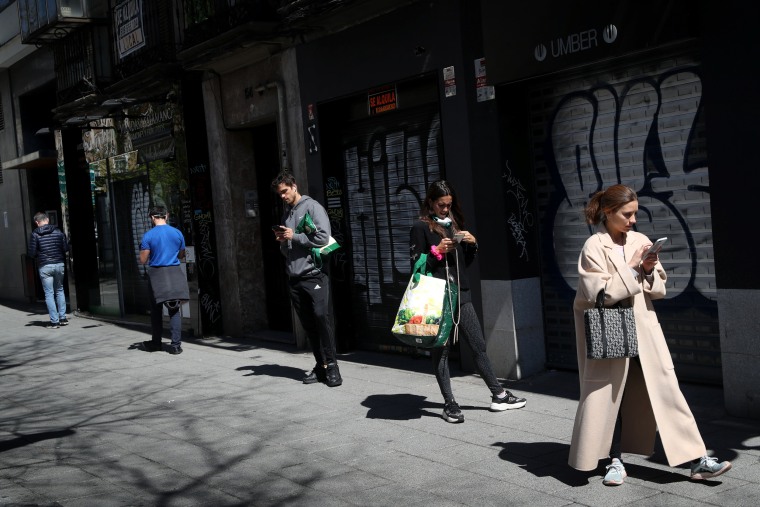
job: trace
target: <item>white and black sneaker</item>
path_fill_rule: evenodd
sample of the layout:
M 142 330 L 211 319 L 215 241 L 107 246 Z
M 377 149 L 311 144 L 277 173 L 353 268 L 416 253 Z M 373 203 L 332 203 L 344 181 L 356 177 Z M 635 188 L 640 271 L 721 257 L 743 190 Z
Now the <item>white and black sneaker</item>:
M 450 423 L 464 423 L 464 416 L 457 402 L 453 400 L 445 403 L 444 408 L 442 414 L 443 419 Z
M 505 389 L 505 396 L 500 398 L 496 395 L 492 396 L 492 401 L 489 410 L 492 411 L 502 411 L 523 408 L 527 402 L 525 398 L 517 398 L 509 391 Z

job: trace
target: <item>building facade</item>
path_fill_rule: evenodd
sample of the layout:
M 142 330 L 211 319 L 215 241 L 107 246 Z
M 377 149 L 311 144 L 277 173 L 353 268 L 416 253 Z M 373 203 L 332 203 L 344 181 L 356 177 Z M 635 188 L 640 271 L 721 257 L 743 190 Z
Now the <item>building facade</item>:
M 578 253 L 590 231 L 581 212 L 590 194 L 614 183 L 630 184 L 640 195 L 639 232 L 669 239 L 661 258 L 668 272 L 668 296 L 656 306 L 680 379 L 724 385 L 727 407 L 733 415 L 760 417 L 755 372 L 757 324 L 743 315 L 757 304 L 758 274 L 743 267 L 735 243 L 753 209 L 737 188 L 752 188 L 758 176 L 751 169 L 755 109 L 753 48 L 748 21 L 756 18 L 757 6 L 682 1 L 517 4 L 495 0 L 264 1 L 260 0 L 95 1 L 82 3 L 80 22 L 60 13 L 40 28 L 21 12 L 21 38 L 43 48 L 0 72 L 0 99 L 13 105 L 14 130 L 4 129 L 2 160 L 17 168 L 4 210 L 9 212 L 8 234 L 20 239 L 29 232 L 24 222 L 48 192 L 55 197 L 74 249 L 72 308 L 137 321 L 145 318 L 145 277 L 135 259 L 148 205 L 167 204 L 193 253 L 186 267 L 195 294 L 186 311 L 185 329 L 199 335 L 256 336 L 304 344 L 303 334 L 290 308 L 285 273 L 269 227 L 278 222 L 283 209 L 268 184 L 282 168 L 294 172 L 301 190 L 325 204 L 340 248 L 330 259 L 339 351 L 360 349 L 419 354 L 395 341 L 389 329 L 410 274 L 408 235 L 429 183 L 442 177 L 453 183 L 464 206 L 468 228 L 479 238 L 479 256 L 469 271 L 475 306 L 482 317 L 489 355 L 499 376 L 518 380 L 548 367 L 574 369 L 576 355 L 572 316 Z M 3 283 L 24 298 L 22 264 L 20 250 L 3 243 Z M 57 135 L 25 145 L 25 132 L 50 121 Z M 46 185 L 29 185 L 30 160 L 47 168 Z M 18 87 L 55 91 L 52 105 Z M 468 348 L 462 345 L 455 352 L 465 369 L 473 369 Z M 41 66 L 49 70 L 27 82 L 23 74 Z M 52 38 L 56 27 L 68 36 Z
M 757 82 L 753 54 L 758 42 L 745 35 L 747 20 L 756 19 L 758 8 L 747 4 L 679 1 L 610 3 L 587 1 L 582 7 L 556 2 L 515 6 L 493 0 L 483 1 L 483 30 L 489 73 L 500 104 L 501 141 L 509 168 L 529 167 L 540 267 L 548 366 L 573 368 L 575 361 L 572 310 L 578 252 L 591 231 L 584 223 L 582 210 L 592 193 L 621 182 L 638 191 L 640 212 L 636 229 L 652 238 L 669 237 L 660 258 L 668 273 L 667 298 L 655 304 L 680 379 L 723 385 L 727 408 L 733 415 L 759 417 L 757 378 L 751 365 L 756 361 L 757 323 L 738 315 L 757 304 L 759 281 L 756 270 L 746 271 L 732 242 L 742 234 L 736 218 L 751 213 L 750 200 L 738 195 L 736 183 L 751 189 L 757 182 L 748 151 L 754 121 L 750 118 L 758 106 L 754 94 L 744 92 Z

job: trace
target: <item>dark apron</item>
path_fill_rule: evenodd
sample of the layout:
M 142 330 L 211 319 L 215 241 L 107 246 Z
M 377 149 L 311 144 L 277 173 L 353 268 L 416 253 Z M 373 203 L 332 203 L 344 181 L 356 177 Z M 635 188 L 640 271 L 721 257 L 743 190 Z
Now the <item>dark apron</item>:
M 180 264 L 174 266 L 148 267 L 148 275 L 155 303 L 162 303 L 166 301 L 176 300 L 189 301 L 189 288 L 185 274 L 183 273 Z

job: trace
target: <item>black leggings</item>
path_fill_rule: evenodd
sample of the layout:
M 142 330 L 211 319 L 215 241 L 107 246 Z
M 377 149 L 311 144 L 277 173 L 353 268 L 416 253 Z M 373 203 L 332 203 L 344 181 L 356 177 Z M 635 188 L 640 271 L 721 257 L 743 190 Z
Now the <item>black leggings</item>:
M 476 369 L 494 396 L 501 394 L 504 390 L 494 373 L 491 363 L 487 356 L 485 340 L 479 320 L 472 304 L 469 291 L 460 291 L 461 304 L 459 326 L 459 336 L 467 342 L 473 351 Z M 452 393 L 448 358 L 454 331 L 453 329 L 446 346 L 432 349 L 432 360 L 437 381 L 445 402 L 453 401 L 454 397 Z

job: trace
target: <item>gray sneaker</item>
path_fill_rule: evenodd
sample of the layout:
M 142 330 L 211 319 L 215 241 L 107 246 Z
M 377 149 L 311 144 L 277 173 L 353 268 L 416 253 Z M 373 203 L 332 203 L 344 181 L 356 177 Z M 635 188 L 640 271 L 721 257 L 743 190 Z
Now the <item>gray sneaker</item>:
M 617 458 L 613 458 L 611 464 L 606 467 L 607 472 L 603 480 L 603 484 L 609 486 L 615 486 L 623 484 L 624 480 L 627 476 L 623 463 Z
M 719 462 L 715 457 L 709 457 L 705 455 L 697 462 L 691 463 L 691 480 L 703 480 L 719 476 L 726 472 L 732 468 L 732 463 L 727 461 Z

